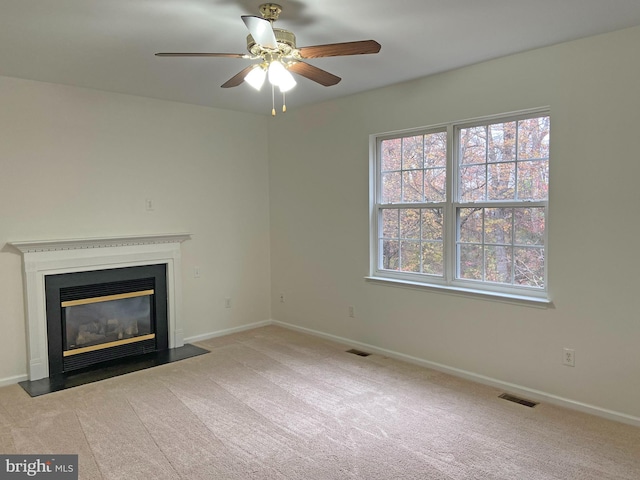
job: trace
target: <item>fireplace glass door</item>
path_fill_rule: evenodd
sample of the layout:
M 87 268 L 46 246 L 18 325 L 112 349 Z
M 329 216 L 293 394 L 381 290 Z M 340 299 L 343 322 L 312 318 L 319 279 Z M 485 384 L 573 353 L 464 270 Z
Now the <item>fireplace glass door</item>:
M 69 356 L 119 345 L 152 339 L 156 337 L 152 331 L 151 302 L 154 289 L 123 294 L 89 298 L 61 302 L 63 321 L 64 335 L 63 356 Z

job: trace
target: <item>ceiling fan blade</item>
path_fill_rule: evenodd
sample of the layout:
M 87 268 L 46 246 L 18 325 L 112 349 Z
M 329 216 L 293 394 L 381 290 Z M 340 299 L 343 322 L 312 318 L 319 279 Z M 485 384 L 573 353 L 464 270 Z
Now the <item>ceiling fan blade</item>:
M 349 42 L 303 47 L 299 48 L 300 53 L 303 58 L 314 58 L 363 54 L 374 54 L 379 52 L 382 46 L 377 42 L 373 40 L 366 40 L 362 41 Z
M 250 65 L 237 74 L 231 78 L 220 87 L 225 88 L 235 87 L 241 84 L 244 80 L 247 74 L 253 69 L 255 65 Z
M 326 71 L 304 62 L 298 62 L 288 67 L 291 72 L 296 73 L 320 84 L 324 86 L 331 86 L 340 82 L 341 78 L 334 75 Z
M 217 53 L 198 53 L 180 52 L 170 53 L 164 52 L 159 53 L 155 53 L 155 56 L 164 57 L 215 57 L 238 58 L 251 58 L 245 54 Z
M 242 19 L 254 40 L 260 45 L 264 47 L 278 49 L 276 38 L 272 28 L 271 22 L 263 18 L 255 16 L 241 16 Z

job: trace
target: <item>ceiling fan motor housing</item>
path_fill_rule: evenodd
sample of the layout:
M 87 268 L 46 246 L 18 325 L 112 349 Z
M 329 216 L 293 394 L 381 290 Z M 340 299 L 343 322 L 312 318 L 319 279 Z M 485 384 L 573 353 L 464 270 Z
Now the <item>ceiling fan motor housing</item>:
M 280 50 L 283 54 L 287 54 L 296 49 L 296 38 L 293 33 L 285 29 L 273 28 L 273 31 Z M 262 53 L 266 48 L 256 43 L 252 36 L 248 34 L 247 39 L 247 50 L 254 55 L 261 56 Z

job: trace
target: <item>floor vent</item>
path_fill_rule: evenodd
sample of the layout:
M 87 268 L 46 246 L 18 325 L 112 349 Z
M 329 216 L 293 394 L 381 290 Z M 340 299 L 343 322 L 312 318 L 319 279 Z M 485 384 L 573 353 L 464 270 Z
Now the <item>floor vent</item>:
M 535 402 L 504 393 L 498 396 L 500 398 L 516 403 L 532 408 L 539 404 L 537 403 L 539 402 Z
M 346 352 L 347 353 L 349 353 L 364 357 L 371 355 L 371 354 L 366 352 L 355 349 L 351 349 Z

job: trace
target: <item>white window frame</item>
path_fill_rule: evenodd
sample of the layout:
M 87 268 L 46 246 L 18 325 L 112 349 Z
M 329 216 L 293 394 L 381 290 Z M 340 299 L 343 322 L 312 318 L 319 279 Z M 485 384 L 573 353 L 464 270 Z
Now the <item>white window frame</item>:
M 458 202 L 458 131 L 463 128 L 515 121 L 540 116 L 551 116 L 549 107 L 540 108 L 470 119 L 462 121 L 370 135 L 370 273 L 366 280 L 401 286 L 436 289 L 452 293 L 487 296 L 502 300 L 540 304 L 550 304 L 548 270 L 549 248 L 548 236 L 549 214 L 549 199 L 542 201 L 509 201 Z M 377 203 L 382 191 L 381 159 L 380 146 L 382 141 L 395 138 L 427 134 L 445 130 L 447 133 L 446 192 L 446 198 L 444 202 L 425 203 L 393 204 L 394 208 L 444 208 L 444 219 L 443 241 L 444 255 L 443 276 L 439 276 L 420 273 L 395 271 L 379 268 L 382 257 L 379 240 L 382 227 L 380 219 L 382 210 L 389 208 L 389 204 Z M 540 207 L 545 209 L 545 228 L 543 248 L 545 252 L 544 273 L 544 288 L 539 288 L 456 278 L 457 274 L 457 224 L 456 213 L 458 208 L 466 208 L 470 206 L 494 208 L 503 207 Z

